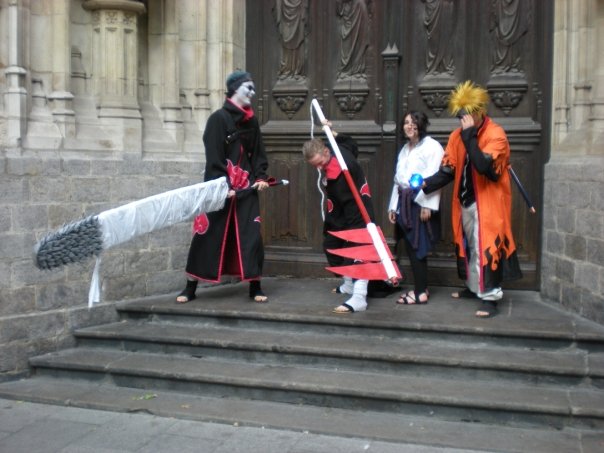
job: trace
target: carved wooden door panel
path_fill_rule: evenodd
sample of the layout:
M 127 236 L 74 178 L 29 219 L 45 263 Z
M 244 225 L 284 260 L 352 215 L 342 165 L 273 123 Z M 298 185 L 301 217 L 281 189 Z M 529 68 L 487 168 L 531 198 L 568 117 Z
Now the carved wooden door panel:
M 429 133 L 445 146 L 449 132 L 460 125 L 446 113 L 447 95 L 458 83 L 469 78 L 488 88 L 492 101 L 488 114 L 505 128 L 512 147 L 512 164 L 538 209 L 541 205 L 543 167 L 548 155 L 552 41 L 553 7 L 549 2 L 528 0 L 247 0 L 246 55 L 247 69 L 254 75 L 258 96 L 255 107 L 261 123 L 272 175 L 290 180 L 290 186 L 263 192 L 262 204 L 267 274 L 303 276 L 327 276 L 322 249 L 321 195 L 318 191 L 316 170 L 304 163 L 300 150 L 303 142 L 310 138 L 310 100 L 316 96 L 337 131 L 353 135 L 360 145 L 360 158 L 371 187 L 378 222 L 387 236 L 392 237 L 392 228 L 385 217 L 396 157 L 401 144 L 398 134 L 398 125 L 406 109 L 424 110 L 430 119 Z M 541 217 L 529 214 L 518 190 L 514 187 L 513 224 L 525 278 L 509 287 L 538 289 Z M 450 219 L 451 187 L 447 187 L 441 202 L 442 240 L 430 261 L 430 284 L 458 285 L 453 256 Z

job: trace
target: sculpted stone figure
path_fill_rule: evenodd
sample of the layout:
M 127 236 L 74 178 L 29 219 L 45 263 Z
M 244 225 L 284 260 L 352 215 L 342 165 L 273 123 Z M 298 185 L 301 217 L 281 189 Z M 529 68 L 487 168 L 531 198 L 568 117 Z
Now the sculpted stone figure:
M 338 79 L 345 79 L 353 77 L 360 78 L 366 78 L 366 53 L 369 46 L 369 13 L 365 0 L 337 0 L 337 15 L 340 19 L 340 26 L 341 48 L 340 63 L 338 73 Z
M 307 33 L 307 22 L 308 0 L 276 0 L 273 12 L 280 36 L 282 47 L 282 55 L 278 74 L 280 79 L 305 77 L 305 48 L 304 44 Z
M 454 74 L 455 67 L 452 54 L 451 37 L 453 34 L 456 21 L 454 14 L 454 10 L 455 6 L 453 0 L 422 0 L 425 4 L 424 25 L 426 29 L 427 37 L 426 62 L 426 75 Z
M 522 51 L 520 47 L 521 38 L 527 33 L 531 18 L 530 2 L 518 0 L 492 0 L 492 10 L 490 20 L 490 31 L 495 45 L 492 57 L 493 61 L 491 71 L 494 74 L 499 74 L 511 72 L 522 72 L 520 65 Z

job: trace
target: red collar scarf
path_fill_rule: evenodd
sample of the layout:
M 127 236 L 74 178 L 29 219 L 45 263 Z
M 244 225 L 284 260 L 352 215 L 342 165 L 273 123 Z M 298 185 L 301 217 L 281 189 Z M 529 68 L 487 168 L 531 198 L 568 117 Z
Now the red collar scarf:
M 250 120 L 254 117 L 254 112 L 251 106 L 241 107 L 234 103 L 231 99 L 227 99 L 230 103 L 239 109 L 243 114 L 244 115 L 241 121 L 246 122 Z
M 331 158 L 324 168 L 325 173 L 328 180 L 333 180 L 337 179 L 342 171 L 341 167 L 336 157 L 332 155 Z

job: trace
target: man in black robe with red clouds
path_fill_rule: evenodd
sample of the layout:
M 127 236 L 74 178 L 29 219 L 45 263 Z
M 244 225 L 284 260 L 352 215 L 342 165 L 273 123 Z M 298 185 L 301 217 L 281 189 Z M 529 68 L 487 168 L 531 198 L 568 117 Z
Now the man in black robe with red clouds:
M 325 254 L 329 265 L 335 267 L 355 264 L 355 260 L 332 254 L 327 250 L 344 248 L 359 244 L 354 244 L 329 234 L 330 230 L 334 232 L 362 228 L 366 225 L 339 163 L 330 146 L 319 139 L 315 138 L 304 143 L 302 152 L 306 161 L 311 165 L 321 171 L 323 175 L 322 182 L 327 198 L 323 231 L 324 238 L 323 245 Z M 371 219 L 374 217 L 373 207 L 369 187 L 363 171 L 356 158 L 358 154 L 358 148 L 356 142 L 350 137 L 346 135 L 338 135 L 336 141 L 355 186 Z M 368 280 L 345 277 L 342 285 L 335 288 L 333 292 L 350 295 L 348 300 L 335 308 L 333 312 L 341 314 L 365 311 L 367 307 Z
M 208 119 L 203 138 L 206 154 L 204 182 L 226 176 L 230 189 L 224 208 L 215 212 L 201 214 L 195 219 L 192 238 L 186 269 L 187 285 L 177 298 L 177 303 L 185 303 L 194 299 L 198 281 L 219 282 L 224 275 L 239 277 L 243 281 L 249 281 L 249 296 L 257 302 L 266 302 L 267 298 L 262 291 L 260 284 L 264 257 L 258 192 L 268 187 L 268 163 L 258 122 L 251 107 L 251 100 L 255 93 L 254 81 L 249 73 L 238 70 L 229 75 L 226 81 L 227 97 L 222 108 L 214 112 Z

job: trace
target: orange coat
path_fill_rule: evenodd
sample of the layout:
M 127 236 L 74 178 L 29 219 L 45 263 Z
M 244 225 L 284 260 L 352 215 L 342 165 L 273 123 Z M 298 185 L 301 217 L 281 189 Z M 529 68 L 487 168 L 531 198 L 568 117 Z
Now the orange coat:
M 516 248 L 511 228 L 511 189 L 510 176 L 508 171 L 510 154 L 509 142 L 502 127 L 492 121 L 489 117 L 485 117 L 483 124 L 478 131 L 478 148 L 484 153 L 492 156 L 494 169 L 500 178 L 495 182 L 480 174 L 471 166 L 479 224 L 480 269 L 481 267 L 480 286 L 481 291 L 500 286 L 500 281 L 516 279 L 522 276 L 517 259 Z M 467 277 L 466 252 L 464 247 L 461 208 L 458 195 L 466 156 L 466 149 L 461 137 L 461 127 L 450 134 L 441 165 L 452 167 L 455 176 L 452 203 L 452 227 L 458 262 L 458 269 L 460 277 L 465 280 Z

